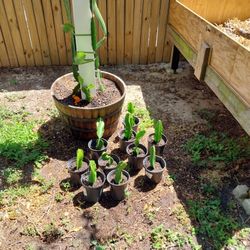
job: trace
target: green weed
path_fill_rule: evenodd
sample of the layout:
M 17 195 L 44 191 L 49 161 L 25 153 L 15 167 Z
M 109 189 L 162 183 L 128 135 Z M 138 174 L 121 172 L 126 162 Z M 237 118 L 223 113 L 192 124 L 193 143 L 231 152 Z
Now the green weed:
M 142 108 L 135 106 L 135 108 L 134 115 L 140 118 L 140 122 L 139 126 L 140 130 L 144 130 L 148 128 L 153 127 L 154 123 L 153 119 L 151 119 L 150 114 L 150 113 L 146 108 Z
M 64 233 L 61 229 L 56 226 L 52 221 L 51 223 L 50 223 L 46 225 L 45 225 L 44 229 L 42 233 L 43 236 L 45 241 L 47 242 L 51 242 L 61 237 Z
M 250 146 L 248 138 L 236 138 L 238 139 L 227 137 L 226 135 L 214 132 L 208 136 L 203 135 L 199 134 L 187 141 L 183 148 L 187 150 L 187 152 L 191 154 L 191 158 L 194 163 L 199 166 L 206 166 L 210 164 L 215 164 L 220 162 L 229 163 L 234 162 L 242 158 L 246 158 L 250 157 Z

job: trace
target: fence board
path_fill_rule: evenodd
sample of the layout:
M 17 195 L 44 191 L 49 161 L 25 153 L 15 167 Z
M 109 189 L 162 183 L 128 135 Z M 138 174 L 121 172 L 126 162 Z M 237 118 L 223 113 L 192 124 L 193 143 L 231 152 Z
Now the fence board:
M 9 26 L 5 10 L 3 2 L 3 0 L 0 0 L 0 25 L 2 29 L 3 36 L 7 50 L 8 56 L 10 62 L 10 66 L 19 66 L 14 45 L 13 42 L 12 37 Z
M 1 29 L 1 26 L 0 29 L 0 52 L 1 66 L 4 67 L 9 66 L 11 65 L 9 60 L 7 51 L 4 40 Z
M 133 37 L 133 50 L 132 63 L 134 64 L 138 64 L 140 60 L 140 51 L 141 35 L 142 16 L 143 6 L 143 0 L 137 0 L 136 2 L 135 0 L 134 12 L 134 16 Z
M 166 0 L 161 0 L 160 15 L 159 25 L 158 30 L 158 35 L 156 51 L 156 55 L 155 62 L 162 62 L 164 50 L 164 45 L 165 35 L 167 31 L 167 22 L 168 2 L 170 1 Z
M 148 62 L 149 63 L 153 63 L 155 62 L 156 46 L 156 41 L 158 29 L 159 21 L 160 4 L 160 0 L 154 0 L 154 3 L 153 1 L 151 9 L 150 26 L 150 30 L 149 43 Z
M 16 55 L 20 66 L 25 66 L 26 64 L 26 60 L 24 52 L 23 44 L 22 43 L 21 36 L 19 30 L 18 24 L 15 12 L 12 0 L 4 0 L 4 4 L 6 13 L 8 20 L 9 25 L 11 34 L 13 39 L 14 46 L 16 51 Z
M 59 59 L 57 43 L 55 32 L 54 22 L 53 17 L 52 11 L 51 2 L 50 0 L 42 0 L 42 4 L 44 12 L 45 23 L 47 32 L 47 36 L 49 45 L 49 49 L 51 58 L 52 64 L 57 65 L 59 65 Z
M 59 58 L 60 64 L 63 65 L 67 64 L 67 57 L 66 53 L 65 40 L 64 35 L 62 31 L 63 29 L 63 25 L 62 12 L 61 7 L 60 0 L 53 0 L 52 3 L 52 7 L 54 19 L 56 34 L 57 43 Z
M 108 0 L 108 29 L 109 33 L 108 38 L 108 60 L 109 64 L 116 64 L 116 0 Z
M 42 5 L 41 0 L 32 0 L 35 16 L 35 18 L 37 26 L 38 35 L 40 43 L 41 51 L 41 52 L 43 59 L 44 65 L 51 65 L 51 59 L 48 41 L 47 36 L 46 27 L 44 18 L 43 9 Z
M 150 14 L 151 6 L 151 0 L 144 0 L 143 10 L 142 25 L 142 29 L 141 44 L 140 59 L 140 63 L 142 64 L 146 64 L 148 59 L 148 51 L 149 27 Z
M 117 0 L 117 8 L 116 13 L 118 13 L 117 18 L 117 33 L 116 37 L 117 43 L 117 64 L 123 64 L 124 62 L 124 45 L 125 47 L 124 40 L 125 22 L 124 18 L 125 12 L 124 13 L 125 7 L 125 1 L 123 0 Z
M 63 0 L 0 0 L 0 50 L 1 66 L 8 67 L 6 66 L 59 65 L 68 65 L 72 63 L 71 44 L 70 34 L 63 33 L 62 24 L 68 22 L 66 14 L 63 4 Z M 132 63 L 136 64 L 140 63 L 142 64 L 169 61 L 171 50 L 169 43 L 167 34 L 168 0 L 98 0 L 98 5 L 108 29 L 108 38 L 99 50 L 100 61 L 102 65 L 111 64 L 128 64 Z M 103 35 L 100 27 L 97 22 L 98 38 L 100 39 Z
M 40 42 L 37 29 L 36 23 L 34 15 L 33 6 L 31 0 L 22 0 L 23 4 L 26 14 L 28 25 L 28 27 L 30 31 L 30 36 L 32 43 L 33 51 L 35 60 L 35 64 L 38 66 L 39 65 L 44 65 L 43 58 L 42 58 Z

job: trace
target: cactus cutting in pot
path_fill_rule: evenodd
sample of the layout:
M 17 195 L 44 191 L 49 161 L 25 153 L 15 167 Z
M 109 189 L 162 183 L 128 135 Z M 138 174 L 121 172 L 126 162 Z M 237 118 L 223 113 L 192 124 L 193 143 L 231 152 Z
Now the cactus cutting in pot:
M 100 116 L 97 120 L 96 125 L 96 129 L 97 139 L 93 139 L 88 142 L 88 147 L 90 151 L 90 155 L 92 160 L 98 161 L 99 157 L 101 156 L 103 152 L 107 150 L 108 141 L 106 139 L 102 138 L 104 133 L 105 125 L 105 124 L 102 118 Z
M 127 112 L 130 113 L 134 120 L 133 131 L 137 132 L 137 131 L 140 121 L 139 117 L 135 116 L 135 105 L 131 102 L 130 101 L 127 105 Z M 125 126 L 125 118 L 123 122 L 124 128 Z
M 84 188 L 85 192 L 86 200 L 90 202 L 95 202 L 99 201 L 100 198 L 102 193 L 104 184 L 106 180 L 106 178 L 103 172 L 99 171 L 97 171 L 97 169 L 95 161 L 91 160 L 89 162 L 89 171 L 82 174 L 81 178 L 81 182 Z
M 145 169 L 145 173 L 148 178 L 153 182 L 156 184 L 160 182 L 161 181 L 164 169 L 166 167 L 166 163 L 164 159 L 161 157 L 156 155 L 156 149 L 154 145 L 152 147 L 151 145 L 150 151 L 149 149 L 150 155 L 146 157 L 145 157 L 143 161 L 143 165 Z
M 119 132 L 118 134 L 120 146 L 121 151 L 125 153 L 126 153 L 126 147 L 131 143 L 135 141 L 135 131 L 133 131 L 134 121 L 133 116 L 129 113 L 127 113 L 125 117 L 124 124 L 124 129 Z
M 165 135 L 163 133 L 163 129 L 164 131 L 163 125 L 161 120 L 159 120 L 154 122 L 154 133 L 150 134 L 148 137 L 148 148 L 150 148 L 154 145 L 156 150 L 156 154 L 159 155 L 163 155 L 163 152 L 165 147 L 167 143 L 167 139 Z
M 68 171 L 70 175 L 71 179 L 72 185 L 77 187 L 81 185 L 80 178 L 82 174 L 88 170 L 89 166 L 89 160 L 85 158 L 84 152 L 83 150 L 79 148 L 76 153 L 76 157 L 75 157 L 71 159 L 67 162 Z
M 99 157 L 98 162 L 98 166 L 103 170 L 106 175 L 108 175 L 109 172 L 116 168 L 118 163 L 120 162 L 120 158 L 117 155 L 113 154 L 108 154 L 107 152 L 103 152 L 101 156 Z
M 143 168 L 143 164 L 142 163 L 144 158 L 147 154 L 147 149 L 144 145 L 140 143 L 140 141 L 145 134 L 146 132 L 145 130 L 141 130 L 137 132 L 136 135 L 134 143 L 129 144 L 126 149 L 127 154 L 129 155 L 129 159 L 128 160 L 129 164 L 132 169 L 138 170 Z
M 113 170 L 108 174 L 107 179 L 107 180 L 111 187 L 111 193 L 112 197 L 116 200 L 123 200 L 126 196 L 126 191 L 130 177 L 129 173 L 124 169 L 128 166 L 127 165 L 124 161 L 120 161 L 117 166 L 115 170 Z

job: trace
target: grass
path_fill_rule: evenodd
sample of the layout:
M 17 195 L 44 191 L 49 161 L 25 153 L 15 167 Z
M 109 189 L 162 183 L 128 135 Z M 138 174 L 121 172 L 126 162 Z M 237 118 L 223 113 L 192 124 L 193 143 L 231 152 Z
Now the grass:
M 215 197 L 209 199 L 205 199 L 201 201 L 188 201 L 189 212 L 192 218 L 196 220 L 197 224 L 195 228 L 196 234 L 200 236 L 201 239 L 206 239 L 206 242 L 213 246 L 213 249 L 221 249 L 225 246 L 232 244 L 232 236 L 236 231 L 240 229 L 240 224 L 232 217 L 228 214 L 223 213 L 221 210 L 221 203 L 219 199 Z
M 134 112 L 135 116 L 136 116 L 140 118 L 140 121 L 139 128 L 142 130 L 152 127 L 153 127 L 153 120 L 150 116 L 150 114 L 149 110 L 145 108 L 141 108 L 136 106 L 135 109 L 135 114 Z
M 200 245 L 195 244 L 192 238 L 192 237 L 183 234 L 179 232 L 174 231 L 170 229 L 164 228 L 166 227 L 162 224 L 152 229 L 151 234 L 151 245 L 152 249 L 167 249 L 171 247 L 179 249 L 182 249 L 186 247 L 190 247 L 192 249 L 201 249 Z
M 222 162 L 226 164 L 235 162 L 240 159 L 245 158 L 250 158 L 250 144 L 248 138 L 245 137 L 241 138 L 234 138 L 228 137 L 224 134 L 215 132 L 212 132 L 209 136 L 199 134 L 188 140 L 184 146 L 184 148 L 191 156 L 192 161 L 195 165 L 200 166 L 216 165 L 217 163 Z

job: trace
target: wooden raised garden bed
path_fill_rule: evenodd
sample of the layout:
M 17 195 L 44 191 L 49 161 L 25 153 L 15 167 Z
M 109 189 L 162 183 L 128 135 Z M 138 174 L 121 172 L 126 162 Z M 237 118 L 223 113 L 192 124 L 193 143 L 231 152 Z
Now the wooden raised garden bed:
M 217 24 L 221 24 L 228 20 L 236 17 L 242 21 L 250 17 L 250 0 L 244 0 L 240 1 L 234 0 L 225 1 L 213 0 L 170 0 L 168 26 L 168 30 L 173 47 L 172 54 L 172 67 L 175 68 L 178 61 L 178 52 L 180 52 L 194 68 L 196 77 L 200 80 L 204 80 L 246 131 L 250 136 L 250 50 L 246 47 L 232 39 L 229 35 L 220 30 Z

